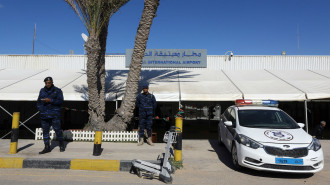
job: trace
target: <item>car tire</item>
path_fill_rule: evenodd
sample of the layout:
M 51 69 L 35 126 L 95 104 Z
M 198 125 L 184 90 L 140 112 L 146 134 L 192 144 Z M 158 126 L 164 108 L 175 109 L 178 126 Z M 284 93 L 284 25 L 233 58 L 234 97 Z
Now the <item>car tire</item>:
M 235 169 L 236 170 L 240 170 L 242 167 L 239 165 L 237 152 L 237 148 L 235 143 L 233 143 L 232 146 L 231 154 L 232 156 L 232 162 Z
M 217 138 L 218 144 L 219 146 L 223 146 L 222 138 L 221 137 L 221 133 L 219 125 L 218 127 L 218 140 Z

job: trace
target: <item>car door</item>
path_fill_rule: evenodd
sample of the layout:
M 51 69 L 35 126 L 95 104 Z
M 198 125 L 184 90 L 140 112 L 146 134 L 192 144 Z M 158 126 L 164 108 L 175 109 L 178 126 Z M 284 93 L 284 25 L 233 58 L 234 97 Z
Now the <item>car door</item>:
M 231 109 L 232 108 L 227 108 L 224 112 L 221 117 L 220 124 L 220 133 L 222 140 L 223 144 L 230 150 L 228 144 L 228 138 L 227 140 L 228 134 L 228 129 L 226 125 L 223 123 L 226 121 L 231 121 L 229 120 L 230 114 L 231 113 L 229 113 Z
M 225 121 L 227 121 L 226 114 L 227 116 L 228 112 L 227 114 L 228 110 L 227 108 L 222 115 L 221 115 L 219 123 L 219 130 L 221 139 L 224 145 L 226 146 L 226 141 L 225 143 L 226 137 L 226 135 L 225 135 L 227 127 L 226 129 L 226 126 L 224 124 Z
M 231 150 L 231 145 L 234 138 L 235 133 L 236 121 L 236 114 L 234 108 L 233 109 L 232 107 L 228 109 L 227 117 L 228 121 L 231 121 L 232 122 L 232 126 L 226 126 L 227 129 L 225 129 L 226 131 L 225 136 L 226 134 L 226 142 L 225 140 L 227 147 L 228 145 L 228 150 Z

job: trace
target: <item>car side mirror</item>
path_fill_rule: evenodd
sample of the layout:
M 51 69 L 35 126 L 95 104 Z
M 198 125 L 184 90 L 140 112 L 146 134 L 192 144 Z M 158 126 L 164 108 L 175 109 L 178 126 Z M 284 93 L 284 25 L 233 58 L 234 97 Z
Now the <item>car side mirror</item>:
M 302 128 L 306 127 L 305 126 L 305 124 L 303 123 L 298 123 L 298 125 Z
M 230 127 L 233 126 L 232 121 L 225 121 L 224 123 L 225 125 Z

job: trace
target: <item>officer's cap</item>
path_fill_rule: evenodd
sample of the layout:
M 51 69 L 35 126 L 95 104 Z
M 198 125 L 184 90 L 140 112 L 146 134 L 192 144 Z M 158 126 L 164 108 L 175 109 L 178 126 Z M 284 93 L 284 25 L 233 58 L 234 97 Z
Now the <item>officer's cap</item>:
M 149 89 L 148 84 L 144 84 L 142 87 L 142 89 Z
M 53 81 L 52 77 L 46 77 L 44 80 L 44 82 L 48 81 L 52 81 L 53 83 Z

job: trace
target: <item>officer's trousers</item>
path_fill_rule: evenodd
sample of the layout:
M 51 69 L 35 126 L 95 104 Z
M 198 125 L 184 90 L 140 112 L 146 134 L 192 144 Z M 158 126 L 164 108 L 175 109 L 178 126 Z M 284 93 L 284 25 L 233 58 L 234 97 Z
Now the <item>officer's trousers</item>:
M 151 132 L 152 122 L 152 115 L 148 115 L 144 114 L 146 115 L 140 115 L 139 118 L 139 134 L 140 138 L 143 138 L 145 134 L 145 130 L 146 128 L 147 132 L 148 137 L 151 137 L 152 131 Z
M 43 119 L 41 120 L 41 124 L 43 131 L 43 139 L 45 144 L 49 144 L 50 140 L 49 131 L 50 133 L 50 127 L 52 126 L 56 134 L 57 140 L 59 141 L 63 141 L 63 132 L 61 128 L 61 123 L 59 118 L 52 118 L 50 119 Z

